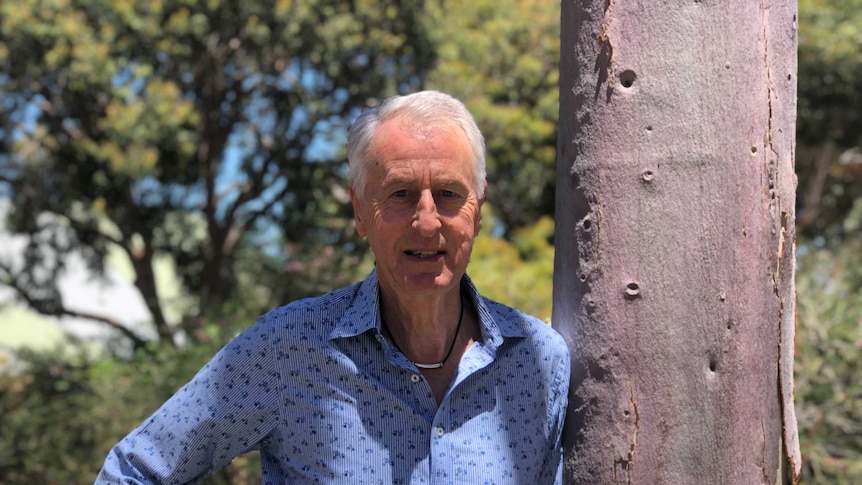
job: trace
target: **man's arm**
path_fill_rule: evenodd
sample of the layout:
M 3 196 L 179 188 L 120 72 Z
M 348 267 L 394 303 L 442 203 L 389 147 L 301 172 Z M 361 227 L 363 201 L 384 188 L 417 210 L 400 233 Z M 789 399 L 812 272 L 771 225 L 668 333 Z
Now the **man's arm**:
M 566 414 L 568 401 L 568 391 L 570 379 L 570 358 L 566 347 L 556 364 L 549 400 L 550 437 L 554 440 L 553 445 L 547 456 L 540 483 L 562 485 L 563 468 L 562 451 L 562 432 Z
M 269 340 L 264 326 L 260 325 L 249 329 L 225 347 L 186 385 L 140 426 L 111 449 L 95 484 L 178 484 L 195 483 L 227 464 L 235 457 L 255 448 L 277 424 L 279 416 L 277 383 Z

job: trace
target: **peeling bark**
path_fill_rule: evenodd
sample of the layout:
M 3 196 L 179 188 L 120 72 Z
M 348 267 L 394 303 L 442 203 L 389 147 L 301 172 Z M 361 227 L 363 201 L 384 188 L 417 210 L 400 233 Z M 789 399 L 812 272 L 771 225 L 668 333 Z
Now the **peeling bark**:
M 573 378 L 565 437 L 566 483 L 796 483 L 800 466 L 793 397 L 795 207 L 794 141 L 796 74 L 796 2 L 783 0 L 675 2 L 588 0 L 562 3 L 560 134 L 558 150 L 557 240 L 553 323 L 568 341 L 573 354 Z

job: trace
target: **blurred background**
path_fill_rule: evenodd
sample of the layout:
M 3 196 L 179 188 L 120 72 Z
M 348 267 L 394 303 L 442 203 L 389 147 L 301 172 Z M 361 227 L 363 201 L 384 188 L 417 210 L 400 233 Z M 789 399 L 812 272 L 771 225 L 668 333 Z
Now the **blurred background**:
M 554 228 L 553 218 L 559 51 L 559 3 L 534 0 L 412 1 L 34 0 L 19 0 L 0 3 L 0 484 L 85 484 L 93 481 L 110 447 L 150 414 L 226 342 L 268 308 L 358 281 L 373 267 L 367 248 L 354 232 L 345 185 L 345 132 L 357 113 L 386 96 L 426 88 L 442 89 L 465 101 L 487 138 L 490 187 L 483 228 L 470 267 L 483 293 L 545 319 L 550 319 Z M 796 396 L 805 483 L 862 484 L 862 173 L 862 0 L 799 0 L 798 168 L 798 322 Z M 230 484 L 260 483 L 257 456 L 243 456 L 205 483 Z

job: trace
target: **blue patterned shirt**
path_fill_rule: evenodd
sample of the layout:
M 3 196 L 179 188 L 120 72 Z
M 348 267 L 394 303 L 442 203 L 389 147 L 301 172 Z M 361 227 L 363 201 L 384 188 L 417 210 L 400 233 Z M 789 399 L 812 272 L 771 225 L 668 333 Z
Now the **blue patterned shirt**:
M 220 351 L 196 376 L 146 421 L 112 449 L 95 484 L 179 484 L 197 482 L 248 450 L 260 450 L 263 484 L 323 483 L 328 484 L 546 484 L 562 482 L 561 433 L 567 400 L 570 356 L 562 338 L 543 322 L 480 296 L 468 277 L 463 278 L 479 317 L 482 337 L 463 355 L 453 381 L 439 406 L 421 372 L 381 333 L 376 272 L 363 282 L 313 299 L 301 300 L 269 312 Z

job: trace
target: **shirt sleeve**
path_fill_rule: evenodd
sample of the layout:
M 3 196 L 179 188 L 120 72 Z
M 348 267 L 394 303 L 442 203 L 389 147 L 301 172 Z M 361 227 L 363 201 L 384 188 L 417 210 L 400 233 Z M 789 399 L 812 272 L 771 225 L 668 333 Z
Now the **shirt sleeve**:
M 563 468 L 562 432 L 566 414 L 568 401 L 568 391 L 570 379 L 570 359 L 566 348 L 559 359 L 553 381 L 549 411 L 549 420 L 554 444 L 546 460 L 540 483 L 553 483 L 557 485 L 562 485 Z
M 141 425 L 111 449 L 94 484 L 185 484 L 199 481 L 230 462 L 233 458 L 258 447 L 278 422 L 277 373 L 274 369 L 269 335 L 263 325 L 256 325 L 246 331 L 225 347 L 187 384 Z

